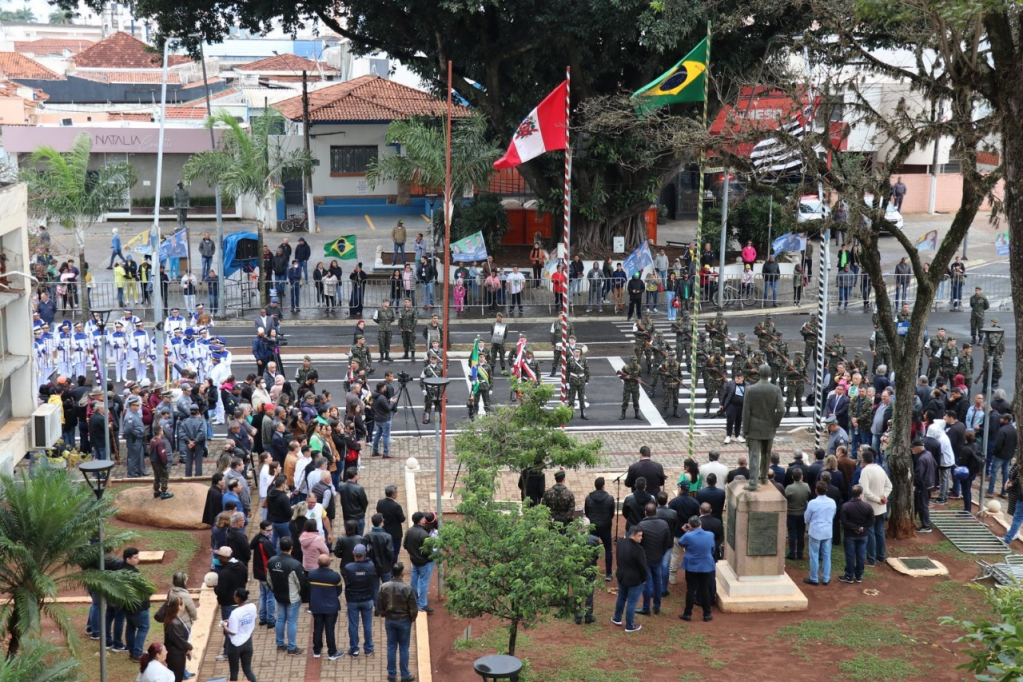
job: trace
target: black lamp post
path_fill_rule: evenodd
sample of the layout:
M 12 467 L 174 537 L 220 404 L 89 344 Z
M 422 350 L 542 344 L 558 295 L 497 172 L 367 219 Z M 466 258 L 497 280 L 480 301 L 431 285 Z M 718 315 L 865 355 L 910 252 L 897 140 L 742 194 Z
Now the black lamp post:
M 107 355 L 108 338 L 107 333 L 107 324 L 111 310 L 93 310 L 94 322 L 102 334 L 102 340 L 98 351 L 98 364 L 99 374 L 96 378 L 102 390 L 102 401 L 104 408 L 104 417 L 109 421 L 109 409 L 106 376 L 108 370 Z M 104 440 L 105 456 L 107 460 L 112 460 L 109 425 L 104 431 Z
M 114 464 L 111 459 L 104 460 L 93 460 L 82 463 L 79 468 L 83 476 L 96 496 L 98 500 L 102 498 L 107 487 Z M 100 657 L 100 682 L 106 682 L 107 678 L 106 661 L 106 642 L 107 638 L 105 618 L 106 614 L 105 599 L 100 593 L 99 602 L 100 645 L 99 653 Z M 104 527 L 102 517 L 99 521 L 99 571 L 105 570 L 105 546 Z
M 990 424 L 986 421 L 994 416 L 991 407 L 991 398 L 993 375 L 993 357 L 985 351 L 986 368 L 985 399 L 986 411 L 982 447 L 985 459 L 985 466 L 981 468 L 980 479 L 979 504 L 979 510 L 984 512 L 985 494 L 985 478 L 987 466 L 986 461 L 989 443 Z M 993 326 L 981 328 L 981 334 L 985 341 L 985 349 L 995 347 L 1005 332 L 1004 328 Z M 997 472 L 992 470 L 992 476 L 996 478 Z M 992 485 L 996 482 L 993 477 Z
M 441 416 L 440 413 L 434 421 L 435 429 L 436 492 L 437 510 L 436 508 L 438 530 L 440 529 L 442 512 L 442 475 L 440 426 Z M 446 389 L 451 379 L 447 377 L 429 377 L 424 379 L 428 392 L 432 389 L 440 391 L 443 411 L 444 407 Z M 438 599 L 442 593 L 442 569 L 438 564 Z
M 508 680 L 512 682 L 516 682 L 522 669 L 522 662 L 514 656 L 504 655 L 489 655 L 476 660 L 474 664 L 474 671 L 481 676 L 483 682 L 497 682 L 501 680 Z

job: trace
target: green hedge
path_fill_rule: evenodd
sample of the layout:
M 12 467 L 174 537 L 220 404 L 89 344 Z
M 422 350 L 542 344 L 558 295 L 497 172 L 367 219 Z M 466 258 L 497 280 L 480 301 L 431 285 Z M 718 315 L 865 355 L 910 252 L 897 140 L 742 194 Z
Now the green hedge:
M 190 197 L 190 207 L 196 207 L 215 206 L 216 200 L 215 196 L 211 195 L 207 196 L 194 196 Z M 152 207 L 154 203 L 154 197 L 141 197 L 132 199 L 132 207 Z M 173 196 L 164 196 L 161 200 L 161 208 L 173 208 L 174 204 Z M 229 205 L 229 200 L 222 197 L 222 205 Z

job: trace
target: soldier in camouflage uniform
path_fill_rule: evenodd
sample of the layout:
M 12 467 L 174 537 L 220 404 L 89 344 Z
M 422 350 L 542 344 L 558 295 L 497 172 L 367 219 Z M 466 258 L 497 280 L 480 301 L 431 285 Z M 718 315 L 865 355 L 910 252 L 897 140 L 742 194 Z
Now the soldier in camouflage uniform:
M 415 330 L 418 320 L 418 313 L 416 308 L 412 306 L 410 299 L 405 299 L 403 307 L 399 314 L 399 327 L 401 334 L 404 351 L 403 359 L 409 359 L 411 353 L 411 359 L 415 361 Z M 429 342 L 425 345 L 429 348 Z
M 485 355 L 480 355 L 477 367 L 477 380 L 474 385 L 470 390 L 468 401 L 470 420 L 474 419 L 479 410 L 479 404 L 481 399 L 487 412 L 490 413 L 490 397 L 491 387 L 490 368 Z
M 707 349 L 707 344 L 705 335 L 701 333 L 697 339 L 696 365 L 694 374 L 692 372 L 692 387 L 695 392 L 700 378 L 704 378 L 704 387 L 707 388 L 706 379 L 706 371 L 709 364 L 710 356 Z
M 958 358 L 958 362 L 957 373 L 962 374 L 968 388 L 972 387 L 974 376 L 974 362 L 972 354 L 972 345 L 965 342 Z
M 474 342 L 479 350 L 477 354 L 479 359 L 486 359 L 489 365 L 493 366 L 493 360 L 488 350 L 484 341 L 478 336 L 477 336 Z
M 658 371 L 666 356 L 666 350 L 670 350 L 670 347 L 665 344 L 662 332 L 655 332 L 653 339 L 645 350 L 647 366 L 647 373 L 652 375 L 651 384 L 651 398 L 657 385 Z
M 911 319 L 911 312 L 908 304 L 903 304 L 901 309 L 896 318 L 896 323 L 909 323 Z M 899 342 L 900 352 L 904 352 L 905 346 L 905 336 L 899 336 Z M 921 354 L 920 365 L 921 369 L 923 365 L 923 357 Z M 890 368 L 892 363 L 887 363 Z
M 803 400 L 804 388 L 806 381 L 805 377 L 806 365 L 801 353 L 797 351 L 793 360 L 791 363 L 787 363 L 784 369 L 786 382 L 786 415 L 788 414 L 794 401 L 798 410 L 798 416 L 804 417 L 803 408 Z
M 679 417 L 678 394 L 681 377 L 681 366 L 675 358 L 673 353 L 669 350 L 666 354 L 664 361 L 656 371 L 662 378 L 664 386 L 664 395 L 662 401 L 662 413 L 668 417 L 670 405 L 672 416 Z
M 745 332 L 739 332 L 737 340 L 728 348 L 733 352 L 732 371 L 733 376 L 740 373 L 745 374 L 746 364 L 749 358 L 751 348 L 745 339 Z
M 756 349 L 752 354 L 745 367 L 743 373 L 746 379 L 747 385 L 752 385 L 758 382 L 760 377 L 759 367 L 766 362 L 762 352 Z
M 971 343 L 975 344 L 979 342 L 982 336 L 983 320 L 986 312 L 990 307 L 989 301 L 982 293 L 982 288 L 977 286 L 974 295 L 970 298 L 969 303 L 971 311 L 970 323 L 971 333 Z
M 652 341 L 654 330 L 654 324 L 648 313 L 644 312 L 640 318 L 635 322 L 634 341 L 634 353 L 637 359 L 641 361 L 646 357 L 646 369 L 648 375 L 650 372 L 650 357 L 652 353 L 647 344 Z
M 706 324 L 706 329 L 709 335 L 711 350 L 717 350 L 724 354 L 728 340 L 728 324 L 719 310 L 714 318 Z
M 942 355 L 941 362 L 939 368 L 940 375 L 946 379 L 951 386 L 951 382 L 957 372 L 959 351 L 955 337 L 949 337 L 946 346 L 946 351 Z
M 801 328 L 800 333 L 804 341 L 804 351 L 803 356 L 806 362 L 810 362 L 812 358 L 816 358 L 816 353 L 819 336 L 817 316 L 813 315 Z
M 853 373 L 858 372 L 860 373 L 862 377 L 867 378 L 870 376 L 867 372 L 867 364 L 862 358 L 862 351 L 855 351 L 854 358 L 851 362 Z
M 573 351 L 572 355 L 568 361 L 568 405 L 573 408 L 578 400 L 581 419 L 589 420 L 585 413 L 585 387 L 590 378 L 590 373 L 586 359 L 582 354 L 581 349 L 577 347 Z
M 768 363 L 772 370 L 771 383 L 777 384 L 784 384 L 782 378 L 783 374 L 783 370 L 789 361 L 787 344 L 782 338 L 782 331 L 776 332 L 776 340 L 767 345 L 769 350 L 767 357 Z
M 630 397 L 633 405 L 635 419 L 641 420 L 639 413 L 639 397 L 642 369 L 635 357 L 631 357 L 629 362 L 618 371 L 623 383 L 622 410 L 620 420 L 626 419 L 626 412 Z
M 561 323 L 562 315 L 551 325 L 549 338 L 552 346 L 553 356 L 553 363 L 550 377 L 556 377 L 560 369 L 562 359 L 561 354 L 562 326 Z M 567 337 L 574 337 L 574 326 L 570 320 L 567 326 Z
M 885 365 L 888 367 L 892 367 L 890 347 L 888 345 L 883 332 L 875 322 L 874 330 L 870 339 L 870 346 L 873 358 L 871 370 L 875 372 L 880 365 Z M 868 376 L 865 371 L 863 373 L 864 377 Z
M 759 349 L 766 354 L 767 350 L 767 345 L 774 340 L 777 330 L 770 313 L 767 313 L 762 321 L 755 326 L 754 333 L 758 338 L 759 342 Z
M 349 353 L 349 362 L 353 360 L 358 361 L 359 365 L 365 372 L 367 376 L 373 372 L 370 360 L 370 353 L 365 344 L 365 337 L 361 335 L 357 337 L 355 345 L 351 346 Z
M 835 334 L 831 343 L 827 344 L 825 351 L 826 356 L 828 360 L 828 366 L 830 374 L 834 377 L 838 363 L 844 361 L 846 353 L 845 347 L 842 343 L 842 338 L 841 334 Z
M 983 346 L 985 358 L 984 370 L 982 376 L 982 380 L 986 389 L 987 378 L 986 373 L 988 362 L 992 362 L 993 369 L 992 380 L 992 388 L 997 388 L 1002 375 L 1001 358 L 1005 351 L 1005 334 L 1003 333 L 995 343 L 989 335 L 985 335 L 983 342 Z M 989 322 L 991 327 L 999 327 L 997 319 L 993 319 Z
M 672 323 L 671 328 L 675 333 L 676 349 L 679 354 L 679 360 L 684 362 L 689 372 L 692 373 L 692 360 L 691 356 L 692 342 L 692 320 L 689 311 L 683 308 L 680 316 L 678 320 Z
M 719 396 L 726 381 L 726 364 L 724 358 L 720 352 L 715 352 L 709 359 L 707 369 L 705 373 L 706 398 L 705 405 L 705 417 L 710 417 L 710 407 L 713 400 Z
M 435 409 L 439 415 L 442 409 L 443 388 L 439 387 L 433 387 L 426 384 L 425 379 L 430 378 L 439 378 L 443 376 L 442 366 L 435 360 L 428 363 L 426 367 L 424 368 L 420 378 L 420 384 L 424 397 L 424 416 L 422 422 L 424 425 L 430 423 L 433 410 Z
M 424 328 L 423 333 L 426 347 L 430 348 L 435 339 L 439 344 L 443 345 L 443 327 L 441 324 L 437 315 L 433 315 L 429 324 Z
M 392 361 L 389 354 L 391 342 L 391 328 L 395 319 L 394 312 L 390 306 L 390 301 L 385 299 L 382 303 L 380 308 L 376 313 L 374 320 L 378 326 L 378 341 L 380 357 L 380 361 Z
M 557 471 L 555 475 L 555 485 L 543 493 L 540 503 L 548 507 L 552 518 L 567 523 L 573 519 L 575 512 L 575 499 L 573 493 L 564 485 L 565 471 Z
M 435 340 L 436 341 L 432 341 L 426 353 L 426 359 L 424 363 L 424 366 L 429 363 L 432 358 L 436 357 L 441 364 L 443 364 L 443 352 L 440 346 L 440 342 Z
M 494 364 L 494 369 L 496 372 L 498 359 L 500 362 L 502 373 L 506 373 L 506 347 L 503 339 L 501 343 L 491 343 L 490 353 Z M 490 333 L 491 339 L 493 339 L 496 328 L 498 324 L 504 324 L 502 313 L 497 313 L 494 322 L 491 326 Z M 505 327 L 505 334 L 507 334 L 507 327 Z
M 929 359 L 927 371 L 927 376 L 930 384 L 933 386 L 940 369 L 943 356 L 947 347 L 947 340 L 946 331 L 943 327 L 938 329 L 937 334 L 929 339 L 927 346 Z
M 873 398 L 869 395 L 866 385 L 861 385 L 855 396 L 850 399 L 849 416 L 852 430 L 849 434 L 852 439 L 851 444 L 869 443 L 871 439 L 871 430 L 874 405 Z

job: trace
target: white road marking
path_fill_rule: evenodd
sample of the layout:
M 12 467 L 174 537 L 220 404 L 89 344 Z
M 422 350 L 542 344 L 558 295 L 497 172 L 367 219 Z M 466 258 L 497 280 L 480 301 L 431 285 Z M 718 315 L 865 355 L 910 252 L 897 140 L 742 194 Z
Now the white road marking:
M 668 427 L 667 423 L 656 408 L 652 401 L 644 389 L 639 391 L 639 404 L 641 413 L 649 422 L 651 427 L 662 428 Z M 622 369 L 626 364 L 620 356 L 606 358 L 616 372 Z

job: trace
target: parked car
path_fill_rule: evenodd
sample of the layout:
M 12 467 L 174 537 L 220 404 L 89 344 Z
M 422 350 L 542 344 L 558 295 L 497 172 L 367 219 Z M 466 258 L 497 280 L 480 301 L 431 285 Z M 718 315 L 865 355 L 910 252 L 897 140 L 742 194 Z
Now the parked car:
M 887 230 L 889 224 L 900 230 L 904 228 L 904 219 L 901 213 L 890 200 L 887 202 L 885 214 L 885 223 L 882 224 L 882 230 Z M 864 203 L 869 208 L 873 207 L 874 201 L 874 195 L 870 194 L 864 194 Z M 869 218 L 863 215 L 864 224 L 869 225 Z

